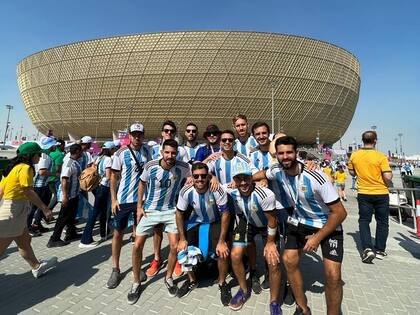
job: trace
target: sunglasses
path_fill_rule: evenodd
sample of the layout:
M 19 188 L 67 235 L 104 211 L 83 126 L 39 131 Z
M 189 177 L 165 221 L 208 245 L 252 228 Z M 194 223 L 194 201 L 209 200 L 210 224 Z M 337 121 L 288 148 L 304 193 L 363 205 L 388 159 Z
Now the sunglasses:
M 195 129 L 186 129 L 186 132 L 189 133 L 197 133 L 197 130 Z
M 234 139 L 230 138 L 225 138 L 220 140 L 224 143 L 228 143 L 226 142 L 230 143 L 233 143 L 234 141 Z
M 174 134 L 175 132 L 175 130 L 173 129 L 163 129 L 164 134 L 165 133 L 169 133 Z
M 200 179 L 198 178 L 205 179 L 206 179 L 208 175 L 209 174 L 194 174 L 192 175 L 194 179 Z

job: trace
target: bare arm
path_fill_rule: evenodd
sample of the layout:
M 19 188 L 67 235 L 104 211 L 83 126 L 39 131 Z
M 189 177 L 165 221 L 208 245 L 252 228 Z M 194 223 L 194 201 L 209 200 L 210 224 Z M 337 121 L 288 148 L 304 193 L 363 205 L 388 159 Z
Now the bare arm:
M 259 171 L 252 175 L 252 177 L 253 181 L 257 182 L 263 180 L 267 180 L 266 173 L 266 171 L 264 170 L 260 170 L 262 171 Z
M 216 255 L 222 258 L 228 258 L 229 256 L 229 248 L 226 242 L 226 238 L 229 227 L 230 221 L 230 215 L 229 210 L 227 210 L 223 212 L 221 220 L 221 230 L 218 242 L 216 248 Z
M 45 177 L 55 176 L 58 174 L 56 173 L 51 172 L 46 169 L 42 169 L 38 171 L 39 175 Z
M 268 226 L 267 224 L 268 231 L 267 240 L 266 244 L 264 248 L 264 256 L 266 260 L 269 265 L 276 265 L 280 263 L 280 255 L 277 249 L 276 242 L 276 238 L 277 232 L 276 232 L 275 232 L 273 236 L 271 232 L 270 234 L 270 230 L 274 229 L 275 231 L 277 230 L 277 221 L 276 214 L 274 210 L 270 211 L 266 211 L 264 212 L 268 221 Z
M 117 188 L 119 176 L 119 171 L 111 170 L 110 177 L 110 187 L 112 206 L 112 213 L 115 215 L 119 209 L 119 205 L 117 199 Z
M 143 207 L 143 198 L 146 187 L 146 183 L 141 180 L 140 181 L 138 191 L 137 213 L 137 222 L 140 222 L 141 217 L 143 216 L 147 217 Z
M 393 176 L 392 172 L 388 171 L 382 173 L 382 177 L 384 181 L 384 182 L 387 186 L 388 187 L 393 187 L 393 183 L 392 180 Z

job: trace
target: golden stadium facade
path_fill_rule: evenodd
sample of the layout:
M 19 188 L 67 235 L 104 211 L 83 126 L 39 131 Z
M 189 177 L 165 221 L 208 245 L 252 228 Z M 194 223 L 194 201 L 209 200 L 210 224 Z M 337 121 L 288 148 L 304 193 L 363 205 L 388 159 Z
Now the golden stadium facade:
M 209 123 L 216 123 L 221 129 L 232 128 L 231 118 L 238 113 L 247 115 L 251 123 L 261 119 L 271 124 L 272 93 L 274 97 L 275 119 L 275 130 L 282 129 L 302 143 L 314 143 L 318 132 L 323 143 L 335 143 L 345 132 L 354 114 L 360 90 L 360 66 L 355 56 L 340 47 L 321 41 L 303 37 L 272 33 L 225 31 L 188 31 L 155 33 L 114 37 L 79 42 L 48 49 L 34 54 L 19 62 L 17 72 L 19 89 L 27 112 L 34 125 L 42 132 L 52 129 L 57 136 L 67 136 L 68 132 L 77 136 L 89 135 L 102 139 L 111 137 L 113 131 L 125 128 L 129 122 L 138 121 L 144 123 L 147 139 L 160 136 L 161 123 L 166 119 L 174 119 L 181 131 L 190 120 L 198 125 L 201 133 Z

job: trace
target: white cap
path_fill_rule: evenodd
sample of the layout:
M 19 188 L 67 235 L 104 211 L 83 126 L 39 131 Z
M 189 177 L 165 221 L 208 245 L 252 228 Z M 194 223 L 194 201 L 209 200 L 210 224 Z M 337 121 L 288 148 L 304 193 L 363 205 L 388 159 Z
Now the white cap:
M 89 136 L 85 136 L 81 138 L 81 143 L 84 144 L 89 144 L 93 142 L 93 139 Z
M 144 126 L 142 124 L 138 123 L 135 123 L 130 126 L 130 133 L 135 132 L 144 132 Z

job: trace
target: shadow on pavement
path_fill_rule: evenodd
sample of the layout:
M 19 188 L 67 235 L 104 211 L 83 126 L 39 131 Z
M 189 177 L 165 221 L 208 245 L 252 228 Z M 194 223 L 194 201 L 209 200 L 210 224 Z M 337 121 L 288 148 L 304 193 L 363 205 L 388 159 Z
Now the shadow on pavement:
M 305 292 L 308 291 L 315 293 L 322 294 L 325 289 L 324 270 L 323 259 L 318 254 L 314 253 L 304 253 L 301 257 L 300 267 L 302 274 L 304 282 L 304 288 Z
M 348 235 L 352 237 L 356 245 L 357 250 L 358 250 L 360 254 L 363 250 L 361 243 L 360 232 L 358 231 L 354 231 L 356 232 L 351 232 L 345 233 Z
M 18 247 L 16 246 L 11 247 L 10 244 L 9 246 L 6 250 L 2 256 L 0 256 L 0 260 L 2 260 L 6 258 L 11 254 L 18 251 Z M 16 245 L 15 243 L 14 245 Z
M 412 255 L 415 259 L 420 259 L 420 244 L 409 237 L 406 236 L 399 232 L 398 235 L 401 237 L 394 237 L 395 240 L 399 241 L 399 245 Z M 414 233 L 411 234 L 415 235 Z
M 94 275 L 98 273 L 99 269 L 95 267 L 104 261 L 108 260 L 111 254 L 111 243 L 76 255 L 63 261 L 59 257 L 59 262 L 56 268 L 51 270 L 44 276 L 36 280 L 30 271 L 22 274 L 4 275 L 0 275 L 0 293 L 1 299 L 0 314 L 17 314 L 34 306 L 49 298 L 53 298 L 71 286 L 80 286 L 91 279 Z

